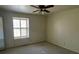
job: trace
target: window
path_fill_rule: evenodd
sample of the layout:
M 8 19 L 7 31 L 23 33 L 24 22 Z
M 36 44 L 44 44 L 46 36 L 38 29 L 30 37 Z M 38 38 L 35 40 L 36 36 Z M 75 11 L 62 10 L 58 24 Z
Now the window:
M 13 29 L 14 39 L 23 38 L 29 38 L 29 18 L 23 18 L 13 17 Z

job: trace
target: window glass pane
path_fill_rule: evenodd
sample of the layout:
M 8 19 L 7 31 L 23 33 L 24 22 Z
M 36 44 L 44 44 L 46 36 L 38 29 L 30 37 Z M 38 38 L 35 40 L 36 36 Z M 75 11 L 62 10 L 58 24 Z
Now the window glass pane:
M 26 22 L 28 23 L 26 23 L 28 28 L 29 26 L 29 20 L 28 18 Z
M 29 28 L 27 28 L 26 31 L 26 37 L 29 37 Z
M 21 36 L 26 36 L 26 29 L 21 29 Z
M 28 38 L 29 36 L 29 19 L 27 18 L 20 18 L 14 17 L 13 20 L 13 26 L 14 34 L 14 38 Z
M 21 27 L 26 27 L 26 20 L 21 20 Z
M 13 19 L 13 27 L 18 28 L 20 28 L 20 20 Z
M 20 29 L 14 29 L 14 37 L 20 37 Z

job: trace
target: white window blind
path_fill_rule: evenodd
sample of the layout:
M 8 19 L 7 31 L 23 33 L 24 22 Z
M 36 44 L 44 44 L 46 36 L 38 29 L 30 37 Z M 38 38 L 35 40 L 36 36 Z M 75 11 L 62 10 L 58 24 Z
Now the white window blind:
M 23 18 L 17 17 L 13 17 L 13 29 L 14 39 L 25 38 L 29 38 L 29 18 Z

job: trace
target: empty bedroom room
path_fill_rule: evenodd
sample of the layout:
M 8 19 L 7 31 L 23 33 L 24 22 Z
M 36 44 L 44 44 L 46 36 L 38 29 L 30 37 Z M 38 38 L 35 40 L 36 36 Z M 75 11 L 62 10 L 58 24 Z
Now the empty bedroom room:
M 78 54 L 79 52 L 79 45 L 78 47 L 79 43 L 79 5 L 0 5 L 0 54 Z

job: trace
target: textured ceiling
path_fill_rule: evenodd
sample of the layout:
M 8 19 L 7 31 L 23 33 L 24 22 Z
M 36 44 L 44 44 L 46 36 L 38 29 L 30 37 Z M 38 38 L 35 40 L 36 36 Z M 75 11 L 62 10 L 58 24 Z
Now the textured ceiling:
M 4 10 L 8 10 L 8 11 L 21 12 L 21 13 L 30 13 L 30 14 L 36 14 L 36 13 L 33 13 L 34 10 L 38 10 L 35 8 L 28 5 L 0 5 L 0 8 L 4 9 Z M 79 5 L 55 5 L 54 7 L 48 9 L 50 11 L 51 14 L 52 12 L 62 11 L 62 10 L 70 9 L 70 8 L 79 8 Z M 38 14 L 38 13 L 37 14 Z

